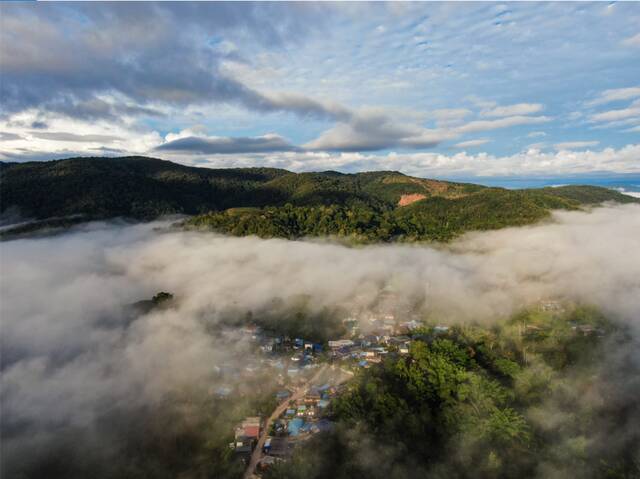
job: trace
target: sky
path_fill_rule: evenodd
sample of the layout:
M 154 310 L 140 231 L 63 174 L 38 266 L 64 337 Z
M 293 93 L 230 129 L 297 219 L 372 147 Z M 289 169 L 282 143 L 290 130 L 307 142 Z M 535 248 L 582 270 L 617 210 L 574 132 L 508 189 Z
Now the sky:
M 395 170 L 422 177 L 466 178 L 615 176 L 640 178 L 640 3 L 482 3 L 428 3 L 1 3 L 0 11 L 0 161 L 48 160 L 76 156 L 148 155 L 190 165 L 215 167 L 268 166 L 300 171 L 336 170 L 340 171 Z

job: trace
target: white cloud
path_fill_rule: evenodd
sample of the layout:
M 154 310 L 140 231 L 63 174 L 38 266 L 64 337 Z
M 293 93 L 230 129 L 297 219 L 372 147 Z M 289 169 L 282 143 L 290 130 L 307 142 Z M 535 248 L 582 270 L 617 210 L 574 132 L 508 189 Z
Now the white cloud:
M 544 123 L 550 121 L 551 117 L 518 115 L 486 120 L 475 120 L 460 125 L 458 121 L 446 127 L 440 125 L 434 129 L 425 128 L 409 116 L 396 116 L 389 110 L 378 108 L 367 108 L 354 113 L 349 120 L 340 122 L 324 132 L 317 138 L 302 146 L 308 149 L 314 150 L 349 151 L 370 151 L 401 147 L 412 148 L 426 148 L 435 146 L 445 141 L 456 139 L 466 134 L 499 129 L 520 125 Z M 451 119 L 455 117 L 461 119 L 467 115 L 466 110 L 439 110 L 440 115 Z
M 101 156 L 103 154 L 144 154 L 164 141 L 158 132 L 140 128 L 129 118 L 124 118 L 119 122 L 113 122 L 108 119 L 89 121 L 51 114 L 45 115 L 33 108 L 4 120 L 0 120 L 0 130 L 10 135 L 12 139 L 10 144 L 4 143 L 0 153 L 0 160 L 10 160 L 21 157 L 29 158 L 30 154 L 35 157 L 47 155 L 49 159 L 81 155 Z M 39 123 L 44 124 L 44 128 L 34 127 Z
M 533 131 L 535 132 L 531 132 L 526 136 L 529 138 L 533 138 L 542 137 L 546 136 L 546 133 L 542 131 Z
M 615 89 L 611 89 L 603 91 L 597 98 L 586 103 L 589 106 L 594 106 L 609 103 L 614 101 L 629 100 L 635 98 L 640 97 L 640 86 L 636 86 L 638 87 L 634 87 Z
M 637 100 L 627 107 L 627 108 L 611 110 L 590 115 L 589 119 L 593 122 L 604 122 L 617 121 L 640 116 L 640 100 Z
M 498 106 L 481 112 L 481 116 L 492 117 L 502 117 L 527 115 L 540 112 L 543 108 L 543 104 L 533 103 L 521 103 L 517 104 L 504 106 Z
M 239 154 L 295 150 L 297 148 L 290 144 L 286 139 L 279 135 L 270 133 L 261 136 L 249 137 L 225 137 L 198 135 L 181 136 L 178 138 L 164 143 L 155 148 L 155 151 L 167 151 L 180 152 L 186 154 Z
M 563 142 L 554 144 L 554 147 L 558 150 L 568 150 L 579 149 L 596 146 L 599 144 L 599 141 L 573 141 L 569 142 Z
M 538 143 L 533 143 L 526 146 L 526 150 L 540 150 L 544 149 L 548 147 L 548 144 L 545 142 L 536 142 Z
M 458 125 L 463 122 L 465 118 L 472 114 L 471 110 L 466 109 L 462 108 L 452 108 L 450 109 L 443 109 L 435 110 L 430 113 L 430 116 L 434 118 L 438 127 L 443 128 L 448 127 L 452 127 Z
M 460 142 L 454 145 L 454 147 L 459 148 L 471 148 L 480 146 L 490 142 L 490 140 L 488 139 L 477 139 L 475 140 L 471 140 Z
M 637 34 L 622 41 L 622 44 L 625 46 L 636 47 L 640 47 L 640 33 Z
M 340 122 L 324 132 L 316 139 L 311 141 L 303 146 L 308 149 L 317 150 L 370 151 L 400 146 L 417 147 L 425 147 L 434 146 L 452 136 L 443 131 L 426 129 L 406 118 L 392 117 L 387 110 L 376 108 L 367 108 L 353 114 L 349 122 Z
M 545 123 L 551 120 L 551 118 L 546 116 L 525 116 L 519 115 L 492 120 L 479 120 L 473 121 L 455 129 L 458 134 L 462 134 L 499 129 L 520 125 Z
M 219 155 L 215 157 L 182 157 L 176 156 L 169 158 L 163 154 L 165 158 L 200 166 L 221 167 L 236 167 L 263 166 L 283 168 L 295 171 L 311 171 L 334 170 L 346 172 L 380 170 L 397 170 L 407 174 L 423 177 L 546 175 L 552 174 L 559 176 L 591 173 L 595 171 L 615 173 L 627 173 L 640 174 L 640 144 L 631 144 L 619 149 L 605 148 L 597 151 L 593 150 L 575 151 L 568 150 L 552 151 L 543 151 L 539 148 L 531 148 L 512 155 L 504 156 L 497 156 L 484 153 L 471 154 L 461 152 L 450 155 L 433 152 L 374 154 L 366 154 L 358 152 L 331 153 L 327 152 L 287 152 L 259 155 Z

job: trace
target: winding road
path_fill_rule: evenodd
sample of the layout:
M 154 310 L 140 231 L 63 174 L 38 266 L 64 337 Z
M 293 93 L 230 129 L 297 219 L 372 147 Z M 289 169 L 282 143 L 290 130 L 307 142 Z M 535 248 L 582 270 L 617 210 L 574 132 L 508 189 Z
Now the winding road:
M 276 419 L 285 412 L 288 407 L 290 401 L 294 401 L 303 397 L 306 393 L 310 385 L 317 381 L 320 376 L 327 370 L 328 366 L 325 364 L 314 374 L 315 375 L 294 391 L 292 395 L 279 404 L 269 417 L 266 422 L 253 452 L 247 468 L 242 479 L 250 479 L 257 476 L 254 475 L 255 469 L 262 457 L 262 450 L 272 423 Z

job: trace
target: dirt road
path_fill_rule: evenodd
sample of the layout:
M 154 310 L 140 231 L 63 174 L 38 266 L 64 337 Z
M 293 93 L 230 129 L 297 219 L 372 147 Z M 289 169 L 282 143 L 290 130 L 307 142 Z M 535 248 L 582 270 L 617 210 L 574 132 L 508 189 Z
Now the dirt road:
M 255 477 L 254 474 L 255 469 L 262 456 L 262 450 L 272 423 L 276 419 L 287 409 L 290 401 L 294 401 L 303 397 L 306 393 L 310 385 L 314 383 L 327 369 L 328 365 L 324 364 L 316 373 L 315 375 L 294 391 L 292 395 L 279 404 L 266 421 L 263 429 L 256 446 L 251 456 L 250 461 L 243 477 L 243 479 L 248 479 Z

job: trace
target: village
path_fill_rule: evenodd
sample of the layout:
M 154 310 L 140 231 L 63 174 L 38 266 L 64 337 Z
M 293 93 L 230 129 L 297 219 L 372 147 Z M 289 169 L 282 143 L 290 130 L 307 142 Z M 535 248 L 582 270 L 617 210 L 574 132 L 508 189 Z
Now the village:
M 291 338 L 266 331 L 256 325 L 249 325 L 242 330 L 266 365 L 276 374 L 279 389 L 275 394 L 277 406 L 269 417 L 249 416 L 238 424 L 233 432 L 235 440 L 229 444 L 236 458 L 246 465 L 245 478 L 257 477 L 275 463 L 289 459 L 296 448 L 315 435 L 332 428 L 332 423 L 328 416 L 331 403 L 341 392 L 359 369 L 365 369 L 383 361 L 387 357 L 409 355 L 412 342 L 423 337 L 426 330 L 431 337 L 446 336 L 450 331 L 449 325 L 428 325 L 412 314 L 402 314 L 403 318 L 410 317 L 409 321 L 399 321 L 395 313 L 388 311 L 347 314 L 342 320 L 346 334 L 322 344 L 301 338 Z M 535 308 L 551 321 L 566 311 L 559 301 L 540 300 Z M 574 334 L 600 334 L 593 326 L 569 323 Z M 545 331 L 548 327 L 526 324 L 521 334 L 530 334 Z M 218 391 L 225 394 L 229 391 Z
M 242 461 L 246 466 L 245 478 L 255 477 L 279 461 L 287 460 L 298 446 L 320 432 L 330 430 L 332 425 L 327 413 L 333 399 L 338 396 L 358 369 L 367 368 L 384 360 L 387 355 L 407 355 L 412 341 L 410 333 L 425 324 L 415 319 L 400 322 L 391 311 L 379 314 L 368 313 L 364 316 L 356 313 L 348 315 L 342 320 L 346 331 L 345 335 L 322 344 L 301 338 L 291 338 L 270 333 L 255 325 L 245 327 L 243 332 L 253 343 L 265 362 L 277 373 L 278 384 L 282 387 L 276 392 L 277 407 L 269 417 L 249 416 L 239 423 L 234 430 L 234 441 L 229 444 L 237 459 Z M 436 326 L 433 333 L 442 334 L 448 331 L 448 326 Z

